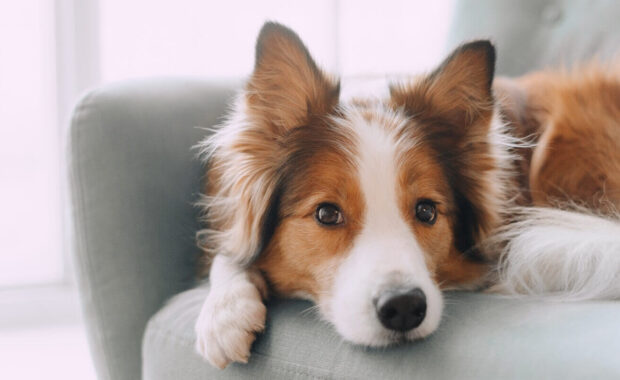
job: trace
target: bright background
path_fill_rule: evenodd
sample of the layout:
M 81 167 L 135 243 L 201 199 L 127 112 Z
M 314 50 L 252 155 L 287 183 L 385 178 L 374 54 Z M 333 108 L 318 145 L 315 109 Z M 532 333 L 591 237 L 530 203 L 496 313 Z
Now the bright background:
M 0 378 L 94 379 L 71 271 L 69 232 L 66 226 L 69 214 L 65 166 L 65 135 L 72 106 L 85 90 L 108 82 L 155 76 L 237 77 L 249 75 L 253 64 L 253 47 L 257 33 L 265 20 L 280 21 L 297 31 L 316 59 L 327 71 L 346 77 L 417 73 L 437 63 L 443 52 L 453 7 L 452 1 L 362 0 L 245 0 L 210 1 L 196 0 L 25 0 L 0 2 L 0 175 L 0 242 Z

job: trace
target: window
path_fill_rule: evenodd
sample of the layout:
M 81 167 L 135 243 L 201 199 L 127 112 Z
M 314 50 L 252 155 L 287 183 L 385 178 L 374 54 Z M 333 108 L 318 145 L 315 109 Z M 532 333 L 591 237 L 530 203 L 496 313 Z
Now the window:
M 3 212 L 0 221 L 0 240 L 3 246 L 0 252 L 0 287 L 27 285 L 60 281 L 63 277 L 61 185 L 60 146 L 60 132 L 56 107 L 56 82 L 54 16 L 53 1 L 26 1 L 22 2 L 5 2 L 0 7 L 0 122 L 2 140 L 0 144 L 0 208 Z

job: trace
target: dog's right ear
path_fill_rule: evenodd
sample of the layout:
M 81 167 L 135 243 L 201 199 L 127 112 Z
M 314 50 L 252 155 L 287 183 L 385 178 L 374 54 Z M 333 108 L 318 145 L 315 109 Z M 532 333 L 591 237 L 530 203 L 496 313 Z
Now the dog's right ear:
M 288 28 L 278 23 L 268 22 L 262 28 L 257 39 L 254 71 L 247 86 L 247 103 L 250 112 L 265 125 L 271 126 L 277 134 L 284 132 L 291 128 L 307 124 L 312 117 L 323 115 L 328 112 L 337 104 L 339 95 L 339 83 L 326 76 L 318 67 L 310 55 L 308 50 L 297 34 Z
M 209 166 L 207 196 L 202 204 L 209 228 L 198 233 L 199 246 L 216 254 L 225 254 L 241 265 L 248 265 L 265 249 L 277 227 L 279 198 L 285 180 L 280 169 L 283 164 L 285 147 L 281 146 L 282 139 L 291 129 L 307 125 L 317 118 L 325 117 L 338 104 L 339 84 L 328 77 L 319 69 L 299 37 L 291 30 L 277 23 L 266 23 L 260 32 L 257 42 L 255 68 L 230 117 L 215 134 L 198 145 L 208 158 Z

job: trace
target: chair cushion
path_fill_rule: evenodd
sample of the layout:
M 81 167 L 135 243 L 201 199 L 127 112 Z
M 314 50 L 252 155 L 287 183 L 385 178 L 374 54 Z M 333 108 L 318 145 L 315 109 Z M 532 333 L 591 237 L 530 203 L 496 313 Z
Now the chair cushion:
M 455 292 L 446 294 L 446 311 L 439 330 L 425 340 L 385 349 L 368 349 L 345 343 L 330 326 L 320 320 L 313 311 L 311 302 L 275 299 L 268 302 L 267 330 L 255 341 L 249 364 L 233 364 L 223 371 L 213 368 L 195 353 L 193 326 L 207 292 L 206 285 L 177 295 L 149 321 L 143 341 L 143 374 L 145 379 L 322 379 L 326 378 L 403 379 L 513 379 L 536 378 L 588 379 L 619 379 L 620 373 L 620 302 L 596 302 L 564 303 L 536 300 L 516 300 L 488 294 Z

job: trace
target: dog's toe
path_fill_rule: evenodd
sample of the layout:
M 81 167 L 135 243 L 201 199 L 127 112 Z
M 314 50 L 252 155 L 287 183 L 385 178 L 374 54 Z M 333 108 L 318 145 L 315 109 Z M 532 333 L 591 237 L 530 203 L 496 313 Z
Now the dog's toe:
M 250 353 L 251 346 L 256 337 L 256 333 L 263 331 L 266 317 L 266 308 L 262 300 L 261 293 L 253 283 L 245 281 L 232 282 L 225 288 L 212 289 L 207 298 L 195 326 L 196 337 L 196 349 L 200 355 L 206 359 L 213 365 L 219 368 L 224 368 L 232 362 L 247 363 Z

